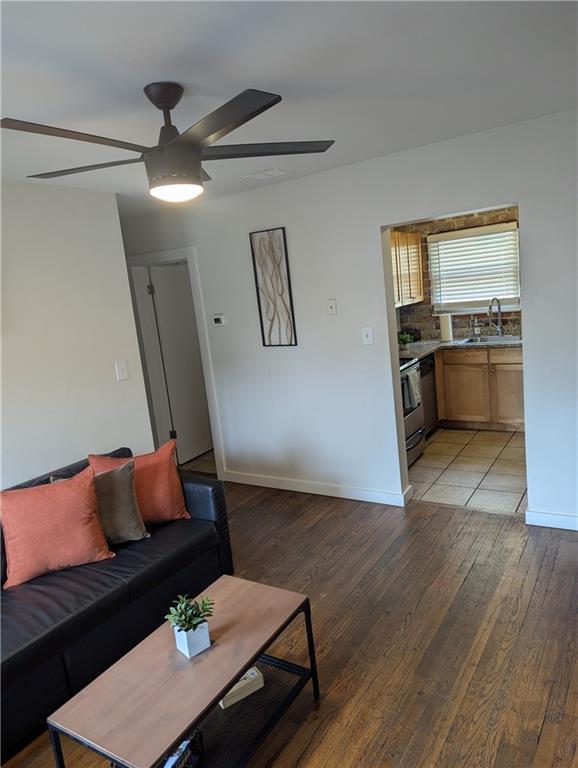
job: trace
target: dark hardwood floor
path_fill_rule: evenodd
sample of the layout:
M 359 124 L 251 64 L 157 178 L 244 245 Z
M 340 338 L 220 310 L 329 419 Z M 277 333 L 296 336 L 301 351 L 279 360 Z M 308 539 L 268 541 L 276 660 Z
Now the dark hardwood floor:
M 311 595 L 323 700 L 315 709 L 309 688 L 303 691 L 252 762 L 252 768 L 459 768 L 572 768 L 578 765 L 578 674 L 576 662 L 578 599 L 578 533 L 527 527 L 519 519 L 414 501 L 404 510 L 372 504 L 231 484 L 227 488 L 237 575 Z M 10 762 L 10 768 L 52 768 L 47 739 L 42 737 Z M 303 628 L 297 625 L 277 641 L 274 651 L 306 664 L 306 644 Z M 93 768 L 101 763 L 80 746 L 66 744 L 68 768 Z

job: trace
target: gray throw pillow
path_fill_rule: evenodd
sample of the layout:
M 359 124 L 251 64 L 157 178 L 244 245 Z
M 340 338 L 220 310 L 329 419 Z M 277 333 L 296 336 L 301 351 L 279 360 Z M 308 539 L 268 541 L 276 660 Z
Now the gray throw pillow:
M 97 510 L 105 537 L 110 545 L 139 540 L 150 536 L 144 525 L 137 502 L 134 483 L 134 461 L 129 461 L 125 464 L 112 470 L 95 475 L 94 483 L 97 500 Z M 63 479 L 57 476 L 51 476 L 51 482 L 57 482 Z
M 105 536 L 109 544 L 118 544 L 129 541 L 136 541 L 150 536 L 144 525 L 137 501 L 134 484 L 134 461 L 129 462 L 115 469 L 95 475 L 95 487 L 97 499 L 97 508 Z

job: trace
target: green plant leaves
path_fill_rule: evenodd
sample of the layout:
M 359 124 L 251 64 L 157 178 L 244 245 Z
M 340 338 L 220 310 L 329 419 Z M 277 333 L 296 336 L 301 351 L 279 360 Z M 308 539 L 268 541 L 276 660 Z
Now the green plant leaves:
M 198 600 L 194 600 L 187 595 L 179 595 L 170 608 L 168 613 L 165 617 L 173 627 L 180 631 L 186 631 L 195 630 L 197 627 L 206 622 L 207 618 L 213 615 L 214 601 L 208 597 L 202 597 Z

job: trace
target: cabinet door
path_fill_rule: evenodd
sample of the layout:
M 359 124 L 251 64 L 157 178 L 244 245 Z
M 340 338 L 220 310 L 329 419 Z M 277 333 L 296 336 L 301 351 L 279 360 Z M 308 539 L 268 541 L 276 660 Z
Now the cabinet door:
M 423 301 L 423 283 L 421 253 L 421 235 L 416 232 L 390 231 L 392 266 L 394 281 L 394 294 L 396 307 L 404 306 Z
M 423 301 L 424 296 L 423 291 L 422 261 L 421 246 L 421 235 L 416 231 L 407 233 L 407 246 L 409 277 L 409 288 L 408 303 L 415 303 Z
M 401 296 L 400 270 L 399 255 L 399 233 L 390 229 L 390 240 L 393 278 L 394 294 L 394 300 L 396 309 L 402 305 Z
M 446 409 L 446 418 L 451 421 L 490 422 L 490 399 L 488 366 L 476 364 L 454 364 L 444 366 L 444 374 Z
M 408 232 L 397 232 L 397 246 L 399 269 L 400 295 L 401 307 L 413 302 L 410 297 L 411 292 L 410 281 L 409 251 L 408 244 Z
M 491 422 L 520 426 L 523 427 L 524 423 L 523 376 L 523 364 L 495 364 L 490 366 Z

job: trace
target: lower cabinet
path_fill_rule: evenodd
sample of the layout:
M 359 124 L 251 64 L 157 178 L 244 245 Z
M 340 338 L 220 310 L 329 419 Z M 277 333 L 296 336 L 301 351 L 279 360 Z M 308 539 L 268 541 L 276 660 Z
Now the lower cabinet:
M 520 348 L 457 349 L 441 350 L 436 353 L 436 378 L 439 419 L 451 422 L 466 422 L 473 425 L 488 425 L 496 427 L 523 429 L 524 421 L 522 353 Z
M 494 423 L 513 425 L 523 428 L 524 423 L 523 378 L 523 368 L 521 363 L 509 364 L 490 364 L 490 387 L 491 409 L 491 419 Z
M 486 422 L 491 422 L 490 405 L 490 397 L 488 371 L 487 365 L 461 364 L 452 364 L 444 367 L 444 372 L 446 396 L 446 418 L 453 421 Z

